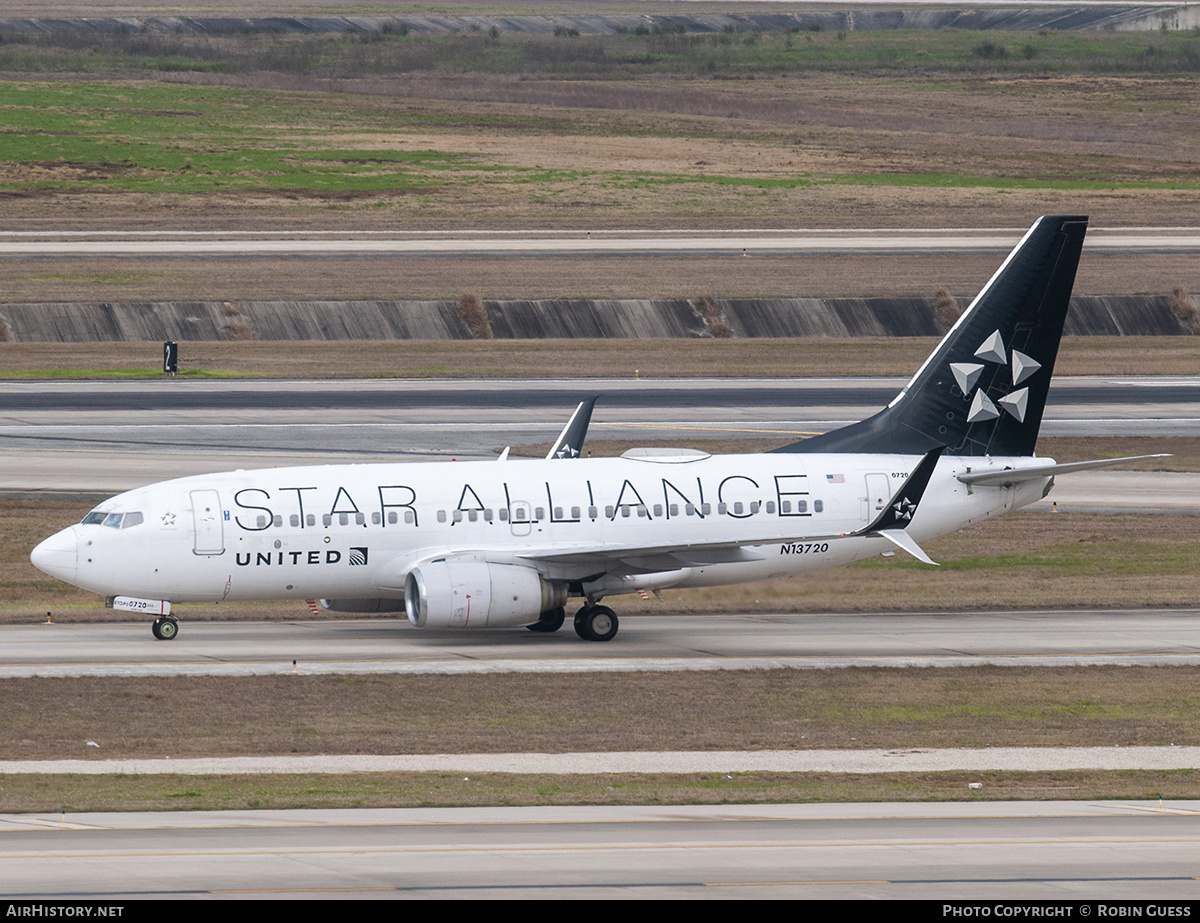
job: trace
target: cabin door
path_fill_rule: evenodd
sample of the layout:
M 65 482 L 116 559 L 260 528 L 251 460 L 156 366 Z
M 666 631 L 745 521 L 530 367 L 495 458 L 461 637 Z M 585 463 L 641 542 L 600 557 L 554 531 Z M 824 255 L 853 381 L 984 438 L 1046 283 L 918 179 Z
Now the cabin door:
M 190 492 L 192 506 L 194 529 L 194 553 L 198 555 L 219 555 L 224 552 L 223 537 L 223 514 L 218 492 L 214 490 L 195 490 Z

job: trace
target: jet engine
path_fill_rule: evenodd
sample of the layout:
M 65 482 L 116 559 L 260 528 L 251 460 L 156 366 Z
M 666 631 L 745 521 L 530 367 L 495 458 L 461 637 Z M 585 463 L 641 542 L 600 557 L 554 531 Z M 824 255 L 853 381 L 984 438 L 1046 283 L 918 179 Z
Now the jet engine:
M 516 627 L 538 622 L 542 612 L 565 605 L 568 587 L 549 583 L 533 568 L 517 565 L 465 561 L 453 562 L 440 561 L 420 565 L 408 574 L 405 589 L 405 606 L 410 623 L 417 627 L 446 628 L 483 628 Z

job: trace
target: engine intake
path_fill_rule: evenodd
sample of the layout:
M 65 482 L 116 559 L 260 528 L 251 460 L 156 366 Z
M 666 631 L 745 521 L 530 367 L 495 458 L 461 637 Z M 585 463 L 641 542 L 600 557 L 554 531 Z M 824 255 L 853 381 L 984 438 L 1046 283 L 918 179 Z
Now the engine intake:
M 447 628 L 491 628 L 524 626 L 538 621 L 542 612 L 565 605 L 568 587 L 549 583 L 533 568 L 517 565 L 443 561 L 420 565 L 408 574 L 405 589 L 405 607 L 410 623 L 416 627 Z

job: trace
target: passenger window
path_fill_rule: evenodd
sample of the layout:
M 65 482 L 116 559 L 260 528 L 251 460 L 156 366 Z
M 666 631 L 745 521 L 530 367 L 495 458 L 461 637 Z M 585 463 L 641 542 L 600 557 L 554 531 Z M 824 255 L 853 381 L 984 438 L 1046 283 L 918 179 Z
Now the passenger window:
M 483 512 L 484 521 L 491 523 L 493 519 L 493 510 L 487 507 Z
M 389 511 L 388 516 L 388 524 L 397 524 L 398 520 L 397 512 L 393 511 Z
M 273 516 L 273 526 L 276 528 L 282 528 L 283 522 L 282 515 L 277 514 Z
M 360 512 L 355 514 L 355 520 L 356 524 L 361 525 L 365 525 L 365 515 Z
M 743 503 L 739 501 L 734 503 L 734 514 L 739 515 L 743 514 Z
M 440 523 L 444 523 L 447 521 L 446 510 L 437 510 L 437 521 Z
M 457 523 L 462 521 L 463 517 L 463 512 L 457 509 L 453 511 L 452 516 L 453 522 Z
M 378 512 L 372 512 L 372 524 L 377 525 L 381 524 L 382 520 L 381 514 Z
M 776 512 L 775 503 L 774 501 L 766 501 L 766 514 L 773 514 Z
M 661 504 L 655 504 L 653 510 L 655 517 L 661 517 L 663 514 L 663 508 Z
M 259 515 L 257 518 L 257 527 L 260 531 L 267 528 L 267 520 L 265 516 Z
M 574 519 L 581 519 L 581 512 L 580 507 L 574 506 L 571 509 L 571 517 Z
M 332 514 L 324 514 L 322 518 L 323 526 L 327 527 L 331 526 L 332 522 Z
M 349 514 L 344 512 L 339 514 L 339 522 L 341 526 L 347 526 L 349 523 Z
M 727 514 L 728 507 L 726 503 L 722 502 L 718 504 L 717 511 L 719 515 L 723 515 Z
M 541 520 L 545 518 L 545 509 L 539 506 L 535 510 L 535 516 L 537 520 Z
M 311 527 L 315 526 L 316 522 L 315 515 L 310 513 L 305 516 L 307 525 Z
M 291 527 L 298 527 L 300 524 L 299 514 L 291 514 L 289 518 L 289 522 Z
M 814 507 L 814 512 L 818 513 L 823 512 L 823 500 L 815 500 L 813 505 Z
M 553 509 L 554 511 L 553 518 L 560 520 L 563 518 L 563 507 L 554 507 Z
M 701 516 L 707 516 L 711 514 L 711 503 L 703 503 L 701 506 Z
M 404 520 L 406 524 L 411 524 L 415 522 L 415 517 L 413 511 L 407 509 L 404 515 Z
M 468 512 L 468 519 L 472 522 L 478 521 L 479 515 L 478 510 L 473 509 Z
M 499 518 L 501 522 L 508 521 L 509 517 L 509 511 L 506 509 L 499 509 L 498 514 Z

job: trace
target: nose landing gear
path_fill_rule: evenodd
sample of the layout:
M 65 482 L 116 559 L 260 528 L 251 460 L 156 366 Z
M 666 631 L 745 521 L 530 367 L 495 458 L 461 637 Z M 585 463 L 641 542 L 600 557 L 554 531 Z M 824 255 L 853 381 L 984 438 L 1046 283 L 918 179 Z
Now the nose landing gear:
M 159 640 L 169 641 L 175 639 L 179 631 L 178 621 L 174 618 L 168 616 L 155 619 L 152 625 L 152 632 L 155 638 Z

